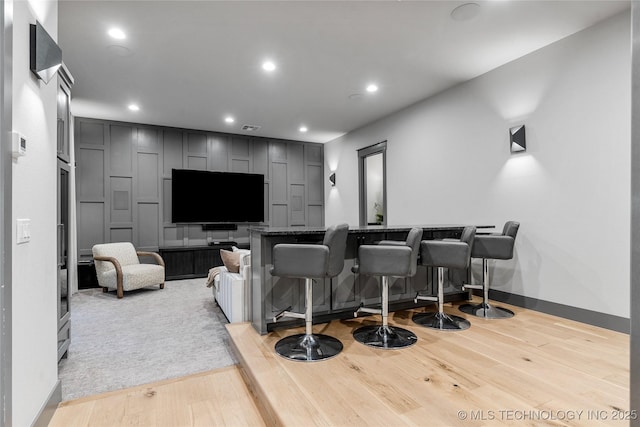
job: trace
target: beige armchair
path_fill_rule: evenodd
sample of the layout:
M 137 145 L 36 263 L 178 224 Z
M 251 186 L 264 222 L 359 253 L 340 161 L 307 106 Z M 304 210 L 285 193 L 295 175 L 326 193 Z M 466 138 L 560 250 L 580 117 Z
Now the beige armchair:
M 158 253 L 136 251 L 133 245 L 128 242 L 116 243 L 97 244 L 93 246 L 92 250 L 98 282 L 105 293 L 110 289 L 116 289 L 118 298 L 123 298 L 123 292 L 159 284 L 160 289 L 164 289 L 165 273 L 164 261 Z M 142 264 L 138 258 L 142 256 L 149 256 L 154 258 L 156 264 Z

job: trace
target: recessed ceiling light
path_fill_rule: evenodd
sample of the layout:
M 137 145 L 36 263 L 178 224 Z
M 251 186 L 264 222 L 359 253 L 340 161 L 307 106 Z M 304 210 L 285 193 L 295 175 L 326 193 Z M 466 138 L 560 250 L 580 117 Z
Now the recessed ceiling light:
M 263 70 L 270 72 L 275 70 L 276 68 L 276 66 L 274 62 L 270 61 L 264 61 L 262 65 Z
M 299 129 L 300 132 L 304 133 L 308 131 L 308 128 L 307 127 L 303 125 L 303 127 L 302 125 Z
M 121 40 L 126 38 L 126 33 L 125 35 L 124 31 L 119 28 L 112 28 L 108 30 L 108 35 L 113 38 L 116 39 Z
M 130 104 L 128 107 L 129 110 L 134 111 L 139 111 L 140 109 L 140 107 L 138 105 L 134 104 Z
M 373 93 L 378 91 L 378 86 L 375 84 L 369 84 L 366 88 L 367 92 Z
M 234 123 L 235 121 L 235 119 L 231 116 L 226 116 L 224 119 L 225 122 L 229 124 Z

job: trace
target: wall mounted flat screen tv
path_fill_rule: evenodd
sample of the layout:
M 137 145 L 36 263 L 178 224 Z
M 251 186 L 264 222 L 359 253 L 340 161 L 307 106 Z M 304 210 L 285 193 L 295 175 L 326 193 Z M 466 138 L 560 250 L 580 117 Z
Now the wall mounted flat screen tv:
M 181 169 L 172 169 L 172 198 L 171 207 L 173 223 L 258 223 L 264 221 L 264 176 L 260 174 L 253 174 L 222 172 L 215 172 Z

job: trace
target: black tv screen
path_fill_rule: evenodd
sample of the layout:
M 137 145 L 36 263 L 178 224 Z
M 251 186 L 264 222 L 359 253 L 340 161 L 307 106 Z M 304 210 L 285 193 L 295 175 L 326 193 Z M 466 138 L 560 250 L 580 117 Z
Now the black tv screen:
M 264 175 L 254 174 L 203 171 L 183 169 L 172 169 L 172 201 L 171 206 L 173 223 L 257 223 L 264 221 Z

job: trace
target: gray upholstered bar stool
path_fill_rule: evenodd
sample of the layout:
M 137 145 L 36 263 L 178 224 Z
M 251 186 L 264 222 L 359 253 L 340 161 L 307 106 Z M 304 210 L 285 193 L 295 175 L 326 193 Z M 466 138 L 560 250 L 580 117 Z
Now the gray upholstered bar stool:
M 437 267 L 438 293 L 437 297 L 416 294 L 415 302 L 422 300 L 434 301 L 438 303 L 438 312 L 431 312 L 419 313 L 413 316 L 413 321 L 419 325 L 445 331 L 451 331 L 464 330 L 470 327 L 470 322 L 461 317 L 447 314 L 443 311 L 444 297 L 444 268 L 464 269 L 469 266 L 472 247 L 474 243 L 476 228 L 470 226 L 464 228 L 459 241 L 449 239 L 445 240 L 426 240 L 421 242 L 420 261 L 421 265 Z
M 362 245 L 358 249 L 359 264 L 351 268 L 354 273 L 376 276 L 381 276 L 381 309 L 374 309 L 361 306 L 354 314 L 354 318 L 361 312 L 382 315 L 382 324 L 363 326 L 353 332 L 354 340 L 369 346 L 386 349 L 393 349 L 405 347 L 414 344 L 417 340 L 417 336 L 412 332 L 406 329 L 388 325 L 388 301 L 389 277 L 410 277 L 415 275 L 417 268 L 417 260 L 420 242 L 423 232 L 422 228 L 412 228 L 409 232 L 405 242 L 383 241 L 376 245 Z
M 313 279 L 331 278 L 336 276 L 343 270 L 348 230 L 348 224 L 341 224 L 327 228 L 322 244 L 276 244 L 273 249 L 273 267 L 270 272 L 272 276 L 305 279 L 305 313 L 296 313 L 285 310 L 274 317 L 274 322 L 283 317 L 301 318 L 305 320 L 305 333 L 286 337 L 276 342 L 275 349 L 278 354 L 289 359 L 299 361 L 313 361 L 325 359 L 335 356 L 342 350 L 343 346 L 339 340 L 333 337 L 321 334 L 313 334 L 312 330 L 313 302 L 312 291 Z
M 483 301 L 479 304 L 465 304 L 458 307 L 462 312 L 489 319 L 509 318 L 515 316 L 512 311 L 502 307 L 493 306 L 489 304 L 489 279 L 488 259 L 498 259 L 505 260 L 512 259 L 513 255 L 515 240 L 520 224 L 514 221 L 507 221 L 504 226 L 502 234 L 498 235 L 494 234 L 490 235 L 478 235 L 475 240 L 474 246 L 471 254 L 472 258 L 482 258 L 483 274 L 483 285 L 465 285 L 463 289 L 483 289 Z

